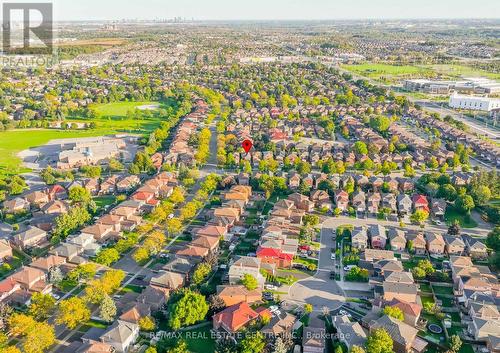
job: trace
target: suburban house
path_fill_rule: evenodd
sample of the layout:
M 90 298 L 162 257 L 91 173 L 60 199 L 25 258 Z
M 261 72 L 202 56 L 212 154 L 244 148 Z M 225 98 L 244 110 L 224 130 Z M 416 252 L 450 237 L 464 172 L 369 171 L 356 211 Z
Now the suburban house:
M 422 255 L 426 253 L 427 245 L 427 243 L 422 232 L 409 232 L 407 235 L 408 245 L 409 249 L 411 248 L 414 253 L 418 255 Z
M 383 328 L 387 331 L 393 340 L 393 349 L 395 353 L 423 352 L 425 349 L 428 343 L 417 337 L 418 330 L 415 328 L 403 322 L 389 316 L 385 315 L 376 320 L 373 320 L 369 325 L 370 333 L 377 329 Z
M 446 244 L 442 235 L 435 233 L 426 233 L 425 238 L 426 236 L 427 244 L 427 249 L 430 254 L 443 254 L 445 249 Z
M 488 254 L 487 247 L 485 244 L 478 240 L 468 235 L 462 235 L 462 240 L 463 238 L 466 248 L 467 252 L 471 258 L 476 259 L 484 259 L 488 258 Z
M 342 211 L 347 211 L 347 210 L 349 206 L 349 194 L 345 191 L 343 190 L 339 190 L 335 192 L 335 196 L 334 196 L 336 208 L 340 209 Z
M 103 224 L 99 223 L 86 227 L 81 230 L 81 233 L 85 235 L 92 235 L 98 243 L 102 243 L 106 242 L 111 239 L 116 240 L 120 238 L 120 233 L 114 230 L 114 225 L 107 224 Z
M 53 268 L 58 268 L 66 263 L 66 259 L 65 258 L 54 255 L 47 255 L 49 256 L 39 258 L 33 261 L 30 265 L 30 267 L 41 270 L 47 273 Z
M 419 194 L 415 194 L 412 198 L 414 210 L 416 211 L 418 210 L 422 210 L 428 213 L 430 212 L 429 207 L 429 203 L 426 196 Z
M 412 303 L 396 299 L 387 304 L 392 307 L 397 307 L 403 312 L 404 316 L 404 322 L 411 326 L 415 327 L 420 319 L 420 315 L 422 310 L 422 306 L 416 303 Z
M 29 211 L 30 207 L 30 203 L 26 200 L 22 198 L 18 197 L 17 197 L 10 200 L 4 201 L 3 204 L 3 208 L 6 213 L 14 214 L 17 213 L 21 213 L 27 211 Z
M 444 236 L 445 244 L 445 250 L 448 255 L 463 255 L 465 250 L 465 244 L 461 238 L 456 236 Z
M 264 276 L 260 273 L 261 267 L 261 259 L 254 257 L 245 256 L 241 256 L 230 266 L 229 271 L 229 283 L 233 285 L 238 284 L 245 274 L 249 274 L 256 278 L 259 285 L 262 289 L 264 286 L 265 280 Z
M 389 282 L 386 281 L 382 283 L 382 299 L 387 302 L 389 302 L 395 299 L 411 303 L 416 303 L 418 295 L 418 286 L 413 283 Z
M 223 330 L 229 333 L 234 333 L 243 328 L 258 318 L 259 314 L 251 308 L 247 302 L 240 302 L 240 303 L 230 306 L 223 310 L 217 313 L 213 317 L 213 330 Z
M 352 243 L 352 247 L 357 249 L 359 250 L 365 250 L 368 244 L 368 238 L 367 231 L 366 227 L 354 227 L 351 237 Z
M 346 315 L 341 315 L 337 316 L 333 316 L 332 319 L 333 326 L 337 329 L 337 333 L 339 340 L 345 344 L 350 351 L 354 345 L 361 347 L 364 347 L 367 337 L 365 330 L 361 326 L 358 322 L 351 322 Z
M 49 294 L 52 289 L 52 285 L 47 283 L 45 274 L 42 270 L 30 267 L 25 266 L 21 270 L 9 276 L 18 283 L 23 290 L 31 292 L 39 292 L 45 294 Z
M 380 249 L 385 249 L 386 244 L 387 240 L 386 230 L 384 226 L 383 226 L 379 224 L 377 225 L 371 225 L 369 228 L 369 232 L 371 240 L 371 245 L 373 248 Z
M 292 332 L 295 322 L 296 324 L 297 318 L 290 314 L 285 312 L 280 314 L 272 315 L 270 322 L 263 327 L 260 331 L 267 337 L 291 337 Z
M 0 240 L 0 260 L 4 260 L 12 257 L 12 255 L 13 255 L 11 246 L 4 240 Z
M 251 304 L 258 302 L 262 300 L 262 293 L 261 289 L 249 290 L 243 285 L 229 285 L 227 286 L 217 286 L 217 294 L 224 302 L 226 306 L 231 306 L 238 303 L 245 302 Z
M 326 334 L 325 325 L 323 321 L 316 317 L 310 319 L 309 326 L 303 328 L 303 337 L 302 341 L 303 353 L 321 353 L 325 352 L 326 346 L 325 338 Z
M 259 259 L 264 263 L 275 265 L 281 268 L 291 268 L 293 260 L 294 255 L 289 253 L 284 252 L 281 248 L 259 246 L 256 253 L 258 259 Z
M 152 277 L 150 281 L 150 285 L 154 287 L 159 287 L 168 289 L 175 290 L 183 286 L 184 282 L 184 276 L 178 273 L 170 272 L 161 272 L 157 275 Z
M 139 325 L 132 323 L 120 320 L 116 320 L 100 337 L 101 342 L 108 344 L 115 348 L 115 352 L 121 353 L 129 351 L 129 349 L 135 342 L 139 336 Z
M 14 235 L 11 240 L 14 246 L 18 247 L 22 249 L 25 249 L 37 246 L 43 243 L 47 242 L 47 232 L 43 230 L 33 226 L 29 226 L 27 230 L 21 232 Z
M 407 242 L 405 232 L 402 230 L 394 228 L 390 228 L 388 232 L 390 243 L 391 250 L 396 251 L 404 251 L 406 248 L 406 244 Z
M 401 216 L 405 216 L 410 214 L 412 210 L 412 207 L 413 203 L 410 197 L 406 194 L 399 194 L 397 197 L 397 203 L 398 211 Z

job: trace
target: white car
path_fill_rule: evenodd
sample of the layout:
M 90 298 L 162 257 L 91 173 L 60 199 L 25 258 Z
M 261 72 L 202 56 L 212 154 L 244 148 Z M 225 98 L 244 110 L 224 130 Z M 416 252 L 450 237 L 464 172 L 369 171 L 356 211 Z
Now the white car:
M 59 300 L 60 299 L 60 295 L 53 293 L 52 296 L 54 299 Z
M 265 289 L 270 290 L 277 290 L 278 288 L 276 286 L 272 285 L 268 285 L 270 284 L 266 285 L 265 286 L 264 285 Z
M 335 260 L 336 258 L 336 257 L 335 253 L 331 253 L 331 260 Z
M 272 313 L 278 311 L 279 311 L 279 307 L 275 305 L 273 305 L 269 307 L 269 309 Z
M 357 266 L 354 265 L 348 265 L 344 267 L 345 272 L 346 271 L 349 271 L 355 267 Z

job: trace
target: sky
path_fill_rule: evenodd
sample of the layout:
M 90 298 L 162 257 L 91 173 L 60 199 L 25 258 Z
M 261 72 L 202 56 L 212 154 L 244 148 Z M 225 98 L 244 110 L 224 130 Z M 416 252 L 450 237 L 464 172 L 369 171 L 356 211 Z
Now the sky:
M 441 18 L 500 18 L 500 0 L 495 0 L 53 0 L 54 6 L 54 16 L 56 21 L 77 20 L 101 20 L 170 18 L 179 17 L 198 20 L 305 20 L 350 19 Z

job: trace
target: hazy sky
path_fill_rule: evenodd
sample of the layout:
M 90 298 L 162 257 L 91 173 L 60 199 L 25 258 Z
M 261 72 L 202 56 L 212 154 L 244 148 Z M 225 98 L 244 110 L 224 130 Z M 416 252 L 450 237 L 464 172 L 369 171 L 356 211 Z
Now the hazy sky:
M 494 0 L 55 0 L 55 20 L 74 20 L 91 19 L 96 20 L 133 18 L 144 19 L 183 17 L 191 19 L 204 20 L 237 20 L 260 19 L 269 20 L 312 19 L 403 18 L 500 18 L 500 0 Z

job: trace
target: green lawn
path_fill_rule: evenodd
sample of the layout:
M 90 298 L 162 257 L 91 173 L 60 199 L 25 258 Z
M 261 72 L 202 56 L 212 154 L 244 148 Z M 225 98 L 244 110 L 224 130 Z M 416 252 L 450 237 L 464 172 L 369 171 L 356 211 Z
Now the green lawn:
M 130 119 L 126 118 L 127 111 L 132 110 L 141 105 L 158 104 L 162 107 L 174 105 L 171 101 L 163 103 L 153 102 L 122 102 L 94 105 L 99 117 L 93 119 L 89 119 L 78 117 L 69 117 L 65 120 L 69 123 L 76 122 L 87 122 L 94 121 L 97 125 L 96 129 L 89 130 L 67 131 L 52 129 L 18 129 L 0 132 L 0 175 L 2 172 L 2 166 L 6 169 L 17 169 L 20 164 L 20 159 L 16 156 L 20 151 L 45 144 L 51 140 L 56 139 L 83 137 L 91 137 L 119 133 L 125 133 L 145 134 L 151 132 L 160 125 L 162 119 L 156 118 Z
M 115 103 L 99 104 L 92 105 L 94 108 L 98 115 L 96 118 L 90 119 L 78 117 L 71 117 L 67 118 L 67 122 L 83 122 L 87 123 L 92 121 L 96 123 L 98 129 L 110 129 L 119 132 L 137 133 L 140 134 L 149 133 L 155 129 L 160 125 L 161 119 L 155 117 L 136 119 L 127 118 L 127 111 L 133 111 L 138 107 L 146 105 L 158 105 L 158 102 L 113 102 Z M 161 104 L 160 107 L 165 107 L 166 105 Z
M 143 290 L 143 287 L 135 285 L 132 285 L 130 284 L 126 286 L 120 291 L 124 293 L 133 292 L 140 294 Z
M 2 279 L 5 277 L 14 270 L 19 268 L 22 266 L 23 262 L 27 262 L 27 258 L 20 252 L 16 250 L 13 250 L 13 255 L 11 259 L 6 262 L 8 264 L 10 268 L 7 268 L 7 266 L 0 266 L 0 279 Z
M 99 208 L 103 208 L 106 206 L 112 205 L 116 200 L 116 197 L 111 195 L 109 196 L 104 196 L 94 197 L 93 199 L 96 204 L 97 207 Z
M 428 284 L 424 283 L 420 283 L 419 286 L 420 286 L 420 290 L 425 293 L 432 293 L 431 286 Z
M 432 287 L 434 292 L 436 295 L 440 294 L 449 295 L 453 295 L 453 288 L 451 287 L 434 285 Z
M 402 66 L 374 63 L 366 63 L 364 64 L 341 65 L 342 68 L 363 76 L 375 79 L 389 79 L 397 77 L 425 77 L 434 75 L 433 71 L 427 68 L 407 65 L 400 65 Z
M 422 306 L 425 306 L 425 303 L 429 302 L 430 303 L 435 303 L 435 302 L 432 295 L 426 295 L 422 294 L 421 296 Z
M 500 79 L 500 74 L 496 73 L 489 72 L 484 70 L 478 69 L 468 66 L 461 65 L 455 64 L 438 64 L 434 65 L 426 65 L 422 67 L 432 70 L 440 74 L 455 77 L 477 77 L 479 76 L 497 80 Z
M 461 214 L 451 207 L 447 207 L 444 217 L 447 224 L 448 225 L 452 225 L 457 219 L 459 222 L 461 227 L 464 228 L 474 228 L 478 226 L 477 222 L 471 217 L 466 215 Z

